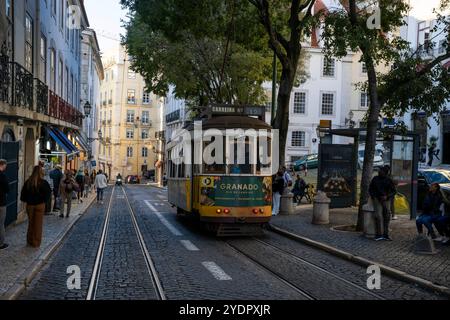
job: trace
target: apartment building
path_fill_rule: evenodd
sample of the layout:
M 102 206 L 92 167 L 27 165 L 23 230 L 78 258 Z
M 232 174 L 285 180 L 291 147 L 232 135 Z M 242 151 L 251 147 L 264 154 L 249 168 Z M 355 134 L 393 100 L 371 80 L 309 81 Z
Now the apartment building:
M 143 176 L 148 172 L 152 173 L 159 167 L 162 154 L 159 143 L 158 135 L 163 129 L 162 119 L 163 101 L 157 96 L 146 90 L 144 78 L 130 69 L 131 59 L 124 48 L 120 46 L 114 50 L 105 54 L 103 60 L 105 76 L 101 84 L 100 95 L 101 105 L 99 109 L 99 126 L 103 139 L 100 145 L 99 160 L 100 168 L 113 178 L 119 173 L 123 176 L 134 175 Z

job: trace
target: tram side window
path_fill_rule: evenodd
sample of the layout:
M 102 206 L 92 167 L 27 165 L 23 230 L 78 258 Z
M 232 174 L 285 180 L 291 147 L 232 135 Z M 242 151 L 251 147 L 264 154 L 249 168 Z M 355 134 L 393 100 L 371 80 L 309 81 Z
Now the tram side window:
M 247 136 L 245 143 L 244 163 L 242 163 L 242 158 L 239 164 L 239 156 L 238 150 L 240 143 L 235 140 L 230 143 L 228 147 L 233 149 L 233 155 L 234 159 L 232 164 L 228 164 L 228 169 L 230 174 L 253 174 L 253 167 L 251 159 L 250 160 L 251 154 L 250 150 L 251 144 L 249 139 Z
M 271 173 L 272 157 L 272 146 L 271 144 L 272 142 L 270 138 L 266 138 L 264 139 L 259 138 L 258 141 L 258 146 L 257 169 L 257 173 L 258 175 L 262 174 Z M 263 160 L 262 162 L 260 161 Z
M 204 163 L 203 166 L 203 173 L 208 174 L 226 174 L 225 155 L 225 150 L 222 151 L 223 155 L 222 163 L 218 163 L 208 164 Z M 210 144 L 211 144 L 215 142 L 214 137 L 211 142 L 204 142 L 204 144 L 203 151 Z M 214 150 L 210 153 L 212 157 L 216 157 L 216 150 Z M 224 145 L 223 143 L 222 146 Z

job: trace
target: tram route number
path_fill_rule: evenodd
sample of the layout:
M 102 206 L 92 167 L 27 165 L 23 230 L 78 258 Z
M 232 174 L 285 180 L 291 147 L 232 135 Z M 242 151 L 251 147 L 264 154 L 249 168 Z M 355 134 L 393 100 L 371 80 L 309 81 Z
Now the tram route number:
M 226 316 L 234 316 L 238 315 L 245 316 L 254 316 L 261 317 L 266 316 L 271 314 L 269 305 L 223 305 L 223 308 L 193 306 L 187 305 L 188 306 L 181 307 L 179 313 L 181 315 L 190 315 L 205 316 L 208 318 L 212 317 L 217 314 L 220 314 Z

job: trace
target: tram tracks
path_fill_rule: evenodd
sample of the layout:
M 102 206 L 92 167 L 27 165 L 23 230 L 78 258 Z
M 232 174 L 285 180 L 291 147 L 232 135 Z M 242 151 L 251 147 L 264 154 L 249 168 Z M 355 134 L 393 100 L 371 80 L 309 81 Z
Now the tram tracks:
M 110 230 L 112 204 L 115 198 L 114 197 L 117 188 L 115 185 L 112 191 L 110 200 L 108 206 L 102 231 L 102 234 L 98 248 L 91 278 L 89 284 L 86 300 L 96 300 L 98 294 L 98 290 L 101 277 L 103 264 L 105 256 L 105 251 L 107 246 L 108 234 Z M 153 286 L 154 292 L 157 300 L 167 300 L 157 272 L 144 240 L 143 236 L 136 218 L 136 215 L 130 203 L 124 187 L 123 186 L 119 188 L 123 193 L 123 198 L 127 204 L 128 212 L 130 215 L 134 233 L 139 244 L 139 249 L 145 262 L 147 272 Z M 128 270 L 124 270 L 125 273 Z
M 342 292 L 342 298 L 347 299 L 346 295 L 351 294 L 353 298 L 372 300 L 386 300 L 386 298 L 341 276 L 303 258 L 266 241 L 256 238 L 251 238 L 246 242 L 242 242 L 226 241 L 225 243 L 236 252 L 250 261 L 261 269 L 270 274 L 278 280 L 282 282 L 308 300 L 333 299 L 339 299 L 339 292 Z M 310 280 L 317 280 L 318 283 L 322 282 L 323 290 L 318 290 L 318 287 L 309 285 Z M 305 274 L 295 275 L 293 270 L 306 270 Z M 335 293 L 327 293 L 326 283 L 330 286 L 330 290 L 335 291 Z M 256 250 L 251 248 L 255 243 L 260 247 Z M 288 264 L 288 268 L 292 272 L 285 272 Z M 274 262 L 275 258 L 279 262 Z

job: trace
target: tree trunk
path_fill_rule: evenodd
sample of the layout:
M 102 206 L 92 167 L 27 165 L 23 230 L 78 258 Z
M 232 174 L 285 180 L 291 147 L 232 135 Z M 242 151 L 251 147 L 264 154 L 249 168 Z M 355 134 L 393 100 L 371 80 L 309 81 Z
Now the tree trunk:
M 296 65 L 295 68 L 283 68 L 281 76 L 280 85 L 279 91 L 277 99 L 277 106 L 278 106 L 275 118 L 273 124 L 274 129 L 279 129 L 279 155 L 280 167 L 285 165 L 286 163 L 285 155 L 286 151 L 286 146 L 288 135 L 289 123 L 290 105 L 290 101 L 292 90 L 294 85 L 295 75 Z
M 360 197 L 357 226 L 357 231 L 363 231 L 364 225 L 364 214 L 362 209 L 369 199 L 369 188 L 373 174 L 373 162 L 375 154 L 376 141 L 378 125 L 378 119 L 380 114 L 381 108 L 378 95 L 377 80 L 375 68 L 371 62 L 367 63 L 368 67 L 368 80 L 370 100 L 369 114 L 368 116 L 364 158 L 362 177 L 361 182 Z

